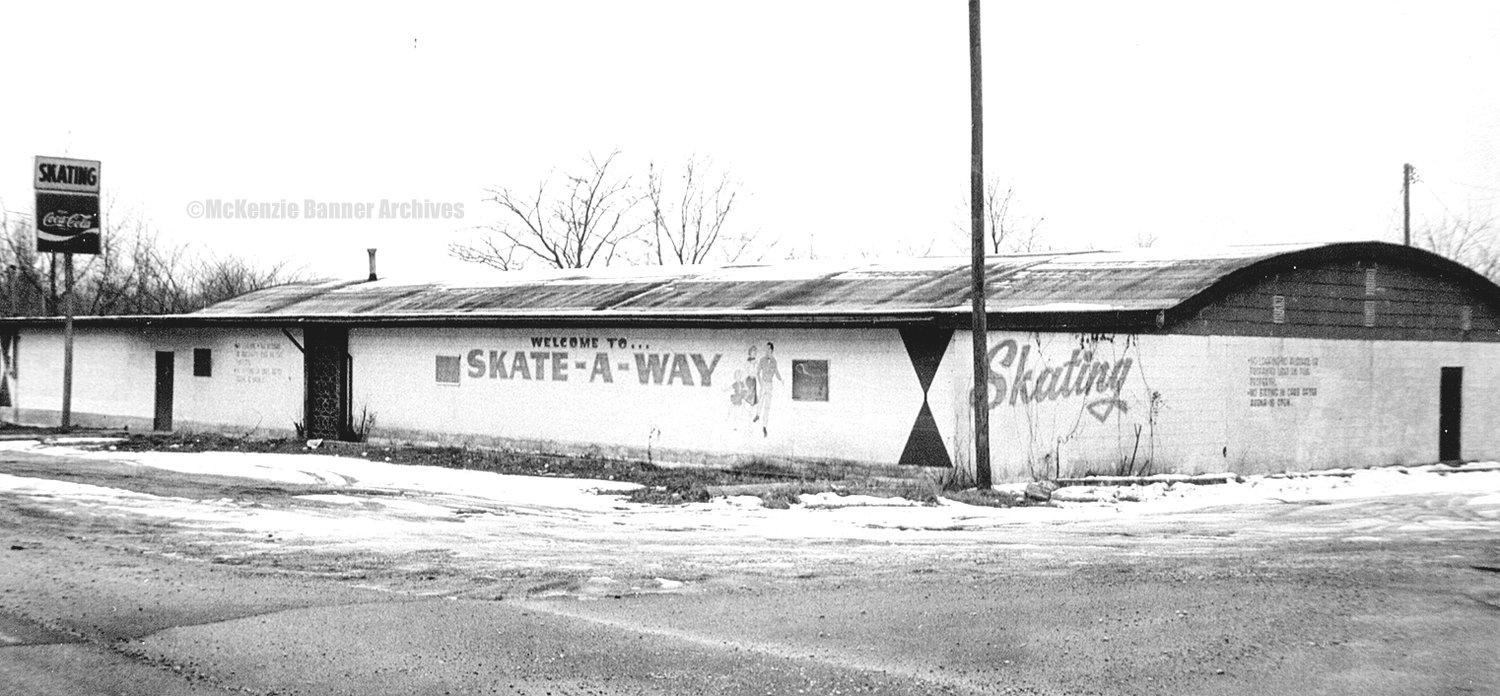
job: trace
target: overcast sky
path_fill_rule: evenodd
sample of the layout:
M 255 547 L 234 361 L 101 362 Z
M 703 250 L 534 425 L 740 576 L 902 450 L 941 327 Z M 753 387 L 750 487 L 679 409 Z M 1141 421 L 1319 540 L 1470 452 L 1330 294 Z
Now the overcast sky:
M 0 63 L 6 100 L 0 149 L 0 202 L 11 215 L 31 215 L 31 157 L 48 154 L 100 160 L 111 219 L 143 217 L 169 238 L 268 260 L 289 259 L 320 276 L 361 276 L 366 246 L 380 247 L 384 276 L 429 277 L 454 267 L 445 250 L 499 213 L 483 200 L 487 186 L 527 187 L 588 157 L 620 150 L 625 165 L 674 164 L 695 152 L 734 172 L 747 196 L 735 220 L 790 249 L 830 257 L 927 247 L 963 253 L 969 136 L 967 5 L 961 0 L 918 2 L 546 2 L 532 0 L 475 5 L 305 7 L 300 4 L 147 6 L 33 2 L 0 10 Z M 1500 2 L 993 2 L 984 4 L 986 169 L 1016 190 L 1015 211 L 1042 221 L 1046 244 L 1059 249 L 1130 246 L 1143 236 L 1168 244 L 1400 238 L 1401 165 L 1416 165 L 1415 219 L 1492 214 L 1500 197 Z M 463 202 L 463 220 L 202 220 L 188 214 L 194 200 Z

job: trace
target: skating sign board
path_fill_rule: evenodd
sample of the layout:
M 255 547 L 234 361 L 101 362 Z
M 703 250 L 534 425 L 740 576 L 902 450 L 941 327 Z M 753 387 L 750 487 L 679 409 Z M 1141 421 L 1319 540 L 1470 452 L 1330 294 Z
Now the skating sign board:
M 34 175 L 34 188 L 39 191 L 54 191 L 99 194 L 101 165 L 99 161 L 37 156 L 35 160 Z
M 99 161 L 37 156 L 34 165 L 35 208 L 38 252 L 99 254 L 101 250 L 101 222 L 99 199 L 101 165 Z

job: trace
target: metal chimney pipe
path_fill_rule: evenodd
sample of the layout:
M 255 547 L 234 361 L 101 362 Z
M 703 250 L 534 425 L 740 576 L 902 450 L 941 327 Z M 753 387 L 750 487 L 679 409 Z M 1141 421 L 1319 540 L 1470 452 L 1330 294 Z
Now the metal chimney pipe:
M 368 281 L 374 281 L 378 280 L 376 268 L 376 248 L 367 248 L 369 269 Z

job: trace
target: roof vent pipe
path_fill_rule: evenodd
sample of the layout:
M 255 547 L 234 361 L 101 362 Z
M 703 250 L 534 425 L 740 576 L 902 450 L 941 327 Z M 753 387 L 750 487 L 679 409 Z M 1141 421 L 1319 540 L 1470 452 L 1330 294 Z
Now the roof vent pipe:
M 367 248 L 368 258 L 368 262 L 369 268 L 368 281 L 374 281 L 378 280 L 376 268 L 376 248 Z

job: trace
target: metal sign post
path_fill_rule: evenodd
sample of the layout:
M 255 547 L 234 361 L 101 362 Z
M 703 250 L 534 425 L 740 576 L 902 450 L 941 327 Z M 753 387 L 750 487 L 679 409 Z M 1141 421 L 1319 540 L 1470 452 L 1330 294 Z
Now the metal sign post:
M 74 280 L 73 253 L 96 254 L 101 253 L 101 233 L 102 227 L 99 201 L 101 165 L 98 161 L 36 156 L 33 169 L 36 202 L 35 209 L 38 252 L 61 252 L 64 256 L 64 345 L 63 386 L 60 427 L 64 430 L 71 429 L 74 338 Z
M 64 334 L 64 359 L 63 386 L 60 428 L 65 431 L 71 428 L 71 402 L 74 348 L 74 312 L 73 291 L 74 283 L 72 253 L 64 253 L 65 282 L 64 299 L 65 311 Z

